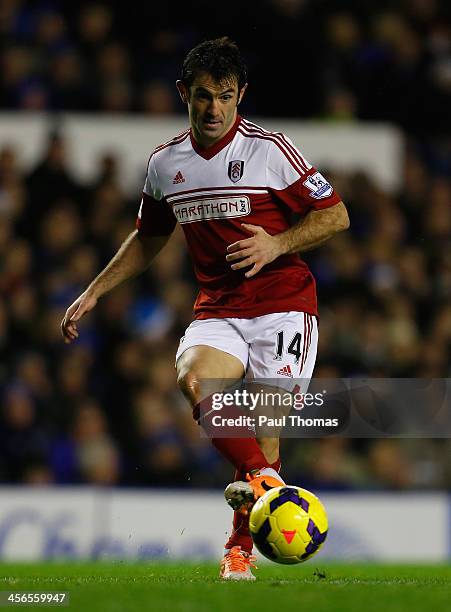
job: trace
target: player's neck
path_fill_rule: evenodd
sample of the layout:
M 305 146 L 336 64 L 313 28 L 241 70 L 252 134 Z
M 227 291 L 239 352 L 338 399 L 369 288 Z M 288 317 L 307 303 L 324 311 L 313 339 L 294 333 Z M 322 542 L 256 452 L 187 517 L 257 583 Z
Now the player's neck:
M 197 130 L 195 126 L 191 125 L 191 130 L 192 136 L 199 147 L 203 149 L 209 149 L 214 146 L 218 143 L 222 141 L 235 127 L 238 119 L 238 115 L 236 112 L 234 119 L 226 131 L 222 133 L 219 137 L 215 138 L 209 138 L 202 134 Z

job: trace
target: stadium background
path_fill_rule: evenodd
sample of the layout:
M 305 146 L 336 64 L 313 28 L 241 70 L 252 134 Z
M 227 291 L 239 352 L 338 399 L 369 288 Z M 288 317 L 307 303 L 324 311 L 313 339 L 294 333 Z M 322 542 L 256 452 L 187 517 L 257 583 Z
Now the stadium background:
M 134 197 L 120 186 L 121 161 L 113 152 L 103 152 L 90 183 L 78 181 L 71 166 L 71 143 L 58 128 L 58 115 L 63 111 L 157 118 L 184 117 L 185 109 L 177 99 L 174 82 L 186 51 L 200 40 L 226 34 L 237 40 L 249 65 L 249 91 L 241 110 L 244 116 L 319 120 L 326 126 L 357 126 L 366 121 L 390 122 L 403 132 L 401 189 L 391 194 L 364 172 L 342 172 L 325 168 L 349 208 L 352 229 L 305 257 L 317 278 L 322 319 L 317 375 L 340 376 L 448 378 L 450 374 L 451 306 L 451 185 L 450 180 L 451 10 L 445 1 L 424 0 L 367 2 L 284 0 L 222 4 L 217 11 L 207 2 L 186 3 L 170 2 L 130 8 L 124 3 L 9 2 L 3 1 L 0 8 L 1 55 L 0 110 L 20 118 L 40 112 L 53 119 L 39 162 L 27 167 L 14 140 L 0 138 L 0 391 L 1 395 L 0 476 L 3 485 L 91 485 L 143 488 L 156 487 L 217 488 L 230 479 L 230 469 L 200 435 L 176 387 L 173 360 L 178 340 L 190 320 L 195 284 L 182 239 L 178 233 L 148 273 L 107 295 L 83 324 L 80 341 L 68 348 L 61 342 L 59 324 L 66 308 L 107 261 L 134 225 L 144 174 L 137 178 Z M 449 490 L 451 483 L 450 440 L 354 440 L 337 438 L 306 441 L 286 440 L 283 449 L 284 479 L 319 491 L 406 491 Z

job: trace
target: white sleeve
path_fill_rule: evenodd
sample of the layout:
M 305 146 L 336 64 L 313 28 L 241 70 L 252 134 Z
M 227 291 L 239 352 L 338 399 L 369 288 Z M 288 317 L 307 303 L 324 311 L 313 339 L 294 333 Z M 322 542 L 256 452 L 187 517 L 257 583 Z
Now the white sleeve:
M 141 234 L 149 236 L 167 236 L 171 234 L 176 224 L 176 219 L 172 211 L 172 207 L 168 205 L 158 184 L 158 177 L 155 165 L 155 157 L 153 154 L 148 163 L 147 173 L 143 190 L 142 197 L 136 221 L 136 227 Z
M 148 164 L 146 177 L 144 185 L 143 192 L 151 197 L 155 200 L 159 201 L 163 198 L 163 194 L 159 188 L 159 184 L 157 172 L 155 162 L 155 155 L 152 154 L 149 160 Z
M 267 178 L 268 186 L 279 199 L 297 213 L 304 214 L 311 210 L 320 210 L 335 205 L 341 201 L 340 197 L 326 178 L 302 156 L 300 152 L 286 136 L 278 135 L 276 141 L 271 142 L 267 163 Z
M 277 141 L 270 142 L 267 159 L 268 185 L 274 189 L 279 190 L 284 189 L 291 185 L 307 174 L 312 169 L 312 165 L 306 160 L 299 150 L 288 137 L 282 134 L 277 134 Z

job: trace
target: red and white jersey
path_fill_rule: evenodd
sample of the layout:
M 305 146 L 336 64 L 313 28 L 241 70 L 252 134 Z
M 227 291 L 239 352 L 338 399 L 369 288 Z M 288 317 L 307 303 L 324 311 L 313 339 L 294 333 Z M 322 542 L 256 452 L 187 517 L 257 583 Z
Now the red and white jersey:
M 177 221 L 182 225 L 200 289 L 194 308 L 195 318 L 229 317 L 250 318 L 276 312 L 299 311 L 317 315 L 315 281 L 306 264 L 295 254 L 283 255 L 264 267 L 254 277 L 247 279 L 243 273 L 249 268 L 233 271 L 226 260 L 227 246 L 251 235 L 240 226 L 245 223 L 261 226 L 271 235 L 283 232 L 292 225 L 292 212 L 303 214 L 336 205 L 341 199 L 324 177 L 308 163 L 291 141 L 283 134 L 269 132 L 238 116 L 232 129 L 219 141 L 208 149 L 201 148 L 187 130 L 169 142 L 156 148 L 150 158 L 137 224 L 138 230 L 146 235 L 169 235 Z

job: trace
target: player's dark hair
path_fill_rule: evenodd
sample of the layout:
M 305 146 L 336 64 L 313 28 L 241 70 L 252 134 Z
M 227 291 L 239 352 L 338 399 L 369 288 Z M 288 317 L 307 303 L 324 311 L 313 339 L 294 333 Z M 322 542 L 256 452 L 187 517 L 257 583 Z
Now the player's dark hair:
M 192 49 L 187 55 L 183 63 L 181 78 L 182 83 L 189 88 L 197 76 L 202 73 L 207 73 L 218 83 L 228 83 L 235 77 L 240 91 L 247 81 L 247 70 L 237 45 L 229 37 L 223 37 L 212 40 L 204 41 Z

